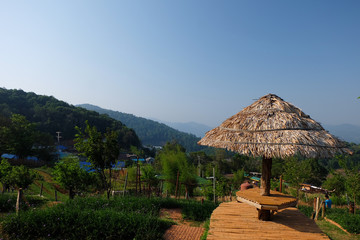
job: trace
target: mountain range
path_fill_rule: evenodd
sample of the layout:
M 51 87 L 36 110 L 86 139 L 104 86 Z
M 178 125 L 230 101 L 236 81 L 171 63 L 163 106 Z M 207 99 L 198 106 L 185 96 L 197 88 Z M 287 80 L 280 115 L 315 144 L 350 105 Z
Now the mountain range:
M 360 126 L 352 124 L 346 124 L 330 125 L 324 124 L 323 127 L 332 134 L 342 140 L 347 142 L 352 143 L 360 144 Z M 167 122 L 159 120 L 158 121 L 163 123 L 171 127 L 180 131 L 191 133 L 199 137 L 203 137 L 207 131 L 211 130 L 213 128 L 211 127 L 200 123 L 192 122 L 183 123 L 175 122 Z
M 169 122 L 156 119 L 152 119 L 155 121 L 162 123 L 175 129 L 183 132 L 193 134 L 196 136 L 201 138 L 204 137 L 206 132 L 212 129 L 211 127 L 204 124 L 199 123 L 195 122 Z
M 189 139 L 195 138 L 191 141 L 197 141 L 204 136 L 206 132 L 212 129 L 212 127 L 199 123 L 193 122 L 188 122 L 184 123 L 178 122 L 170 122 L 164 121 L 157 119 L 148 119 L 140 117 L 135 116 L 131 114 L 108 110 L 100 108 L 100 107 L 88 104 L 82 104 L 77 106 L 79 106 L 89 110 L 93 110 L 102 114 L 108 114 L 109 116 L 121 121 L 127 126 L 134 129 L 144 144 L 154 143 L 153 141 L 158 138 L 155 145 L 163 145 L 166 140 L 158 135 L 156 138 L 150 133 L 145 134 L 141 132 L 147 131 L 146 128 L 147 125 L 152 128 L 158 128 L 169 130 L 169 128 L 173 129 L 171 132 L 182 135 L 179 133 L 173 132 L 173 130 L 182 132 L 182 134 L 188 134 L 193 137 Z M 351 124 L 345 124 L 331 125 L 323 124 L 323 127 L 332 134 L 345 141 L 360 144 L 360 126 L 355 125 Z
M 360 126 L 355 125 L 351 124 L 328 125 L 327 125 L 325 124 L 322 126 L 332 134 L 336 136 L 342 140 L 353 143 L 360 144 Z
M 141 140 L 143 145 L 159 146 L 163 146 L 167 142 L 171 141 L 175 141 L 182 145 L 186 150 L 190 152 L 197 151 L 205 149 L 205 147 L 197 145 L 197 143 L 200 139 L 200 138 L 190 133 L 186 133 L 175 129 L 163 123 L 141 117 L 138 117 L 132 114 L 124 113 L 107 109 L 102 108 L 94 105 L 88 104 L 81 104 L 76 106 L 89 110 L 97 112 L 101 114 L 105 114 L 116 120 L 120 121 L 128 127 L 134 130 Z

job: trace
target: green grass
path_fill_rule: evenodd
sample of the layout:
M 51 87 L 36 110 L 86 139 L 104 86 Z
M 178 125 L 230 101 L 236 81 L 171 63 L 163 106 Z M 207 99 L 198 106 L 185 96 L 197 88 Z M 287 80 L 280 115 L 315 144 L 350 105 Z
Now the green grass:
M 328 222 L 324 220 L 319 220 L 321 221 L 316 221 L 316 223 L 323 232 L 332 240 L 360 240 L 360 235 L 355 235 L 353 234 L 349 235 L 343 231 L 339 228 Z
M 208 233 L 210 226 L 210 218 L 206 220 L 204 224 L 205 231 L 204 231 L 203 235 L 202 235 L 200 240 L 206 240 L 208 235 Z
M 345 229 L 351 233 L 360 234 L 360 215 L 359 213 L 355 214 L 350 214 L 347 209 L 339 208 L 331 208 L 333 209 L 328 209 L 326 212 L 326 217 L 336 222 L 342 226 Z
M 360 232 L 360 214 L 351 214 L 349 213 L 347 208 L 332 208 L 330 209 L 326 209 L 326 211 L 325 216 L 330 219 L 334 221 L 340 225 L 349 232 L 353 234 L 359 234 Z M 306 216 L 311 217 L 311 216 L 313 212 L 313 208 L 308 206 L 299 206 L 299 210 L 305 214 Z M 322 225 L 326 226 L 326 223 Z

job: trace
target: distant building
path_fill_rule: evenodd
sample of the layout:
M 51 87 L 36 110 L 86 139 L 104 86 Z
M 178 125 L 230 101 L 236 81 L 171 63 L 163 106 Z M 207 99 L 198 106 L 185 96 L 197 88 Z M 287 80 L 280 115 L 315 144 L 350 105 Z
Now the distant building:
M 14 159 L 14 160 L 18 159 L 18 156 L 17 155 L 4 153 L 4 154 L 1 155 L 1 158 L 10 159 L 8 160 Z

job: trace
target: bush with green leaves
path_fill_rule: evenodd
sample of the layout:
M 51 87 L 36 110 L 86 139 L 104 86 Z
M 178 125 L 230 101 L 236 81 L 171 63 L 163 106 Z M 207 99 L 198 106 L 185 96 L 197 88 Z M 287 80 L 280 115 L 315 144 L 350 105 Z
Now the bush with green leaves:
M 348 210 L 343 208 L 332 208 L 326 210 L 326 217 L 338 223 L 339 224 L 344 228 L 351 233 L 359 234 L 360 232 L 360 214 L 350 214 Z
M 92 197 L 94 198 L 76 198 L 50 208 L 36 210 L 23 212 L 18 215 L 13 214 L 5 217 L 1 225 L 1 235 L 10 239 L 118 239 L 161 239 L 166 229 L 172 225 L 171 222 L 159 219 L 160 208 L 182 208 L 183 212 L 184 218 L 202 221 L 209 218 L 216 205 L 209 202 L 202 203 L 194 201 L 179 200 L 163 198 L 140 198 L 130 197 L 118 198 L 107 200 L 100 198 Z
M 97 181 L 93 173 L 89 173 L 84 169 L 80 166 L 79 159 L 74 156 L 68 156 L 55 164 L 53 175 L 56 182 L 69 191 L 69 197 L 70 199 L 74 198 L 75 194 L 84 191 L 88 190 L 90 185 Z
M 2 235 L 10 239 L 92 239 L 160 239 L 166 230 L 172 223 L 159 219 L 158 216 L 160 205 L 144 198 L 120 198 L 108 201 L 100 198 L 78 198 L 68 201 L 64 204 L 60 204 L 53 207 L 34 211 L 27 211 L 17 215 L 10 215 L 5 218 L 2 223 Z
M 301 205 L 298 206 L 299 211 L 300 211 L 306 215 L 306 216 L 310 218 L 313 212 L 313 207 Z
M 2 213 L 6 213 L 15 212 L 16 201 L 17 199 L 17 194 L 9 193 L 5 193 L 7 194 L 0 194 L 0 212 Z M 21 210 L 27 210 L 37 208 L 45 204 L 48 200 L 39 196 L 26 196 L 25 201 L 26 199 L 25 203 L 20 205 Z
M 351 233 L 359 234 L 360 232 L 360 215 L 358 214 L 350 214 L 347 208 L 333 208 L 329 209 L 326 209 L 326 211 L 325 216 L 330 219 L 341 225 L 342 227 Z M 307 206 L 298 206 L 299 210 L 307 216 L 310 218 L 313 212 L 313 207 Z

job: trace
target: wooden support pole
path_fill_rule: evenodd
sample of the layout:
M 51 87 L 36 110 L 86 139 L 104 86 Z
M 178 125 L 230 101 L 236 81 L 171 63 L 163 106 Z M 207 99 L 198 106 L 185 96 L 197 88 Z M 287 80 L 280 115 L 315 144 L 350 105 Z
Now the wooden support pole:
M 262 160 L 262 169 L 261 182 L 260 191 L 260 195 L 265 196 L 269 196 L 270 194 L 270 186 L 271 172 L 272 162 L 272 158 L 267 158 L 264 156 Z
M 317 220 L 318 219 L 318 215 L 320 211 L 322 202 L 320 204 L 320 199 L 318 196 L 316 199 L 316 207 L 315 216 L 315 220 Z
M 127 185 L 128 177 L 128 171 L 126 174 L 124 186 L 123 192 L 123 196 L 125 196 L 126 189 Z
M 280 178 L 280 182 L 279 191 L 282 192 L 283 184 L 283 177 L 281 174 Z
M 41 183 L 40 194 L 41 197 L 43 194 L 43 183 Z
M 181 192 L 181 185 L 182 185 L 180 181 L 179 180 L 178 193 L 176 197 L 176 198 L 180 198 Z
M 23 192 L 22 194 L 22 188 L 19 188 L 18 191 L 17 199 L 16 204 L 16 214 L 18 214 L 20 210 L 22 196 Z
M 324 218 L 325 216 L 325 210 L 326 212 L 325 207 L 325 202 L 322 202 L 322 207 L 321 205 L 322 209 L 322 213 L 321 217 Z
M 139 167 L 138 163 L 138 159 L 137 158 L 137 162 L 136 167 L 137 165 L 136 172 L 136 195 L 138 191 L 138 167 Z
M 213 168 L 213 200 L 215 204 L 216 202 L 216 188 L 215 173 L 215 168 Z
M 142 193 L 141 186 L 141 169 L 139 164 L 139 171 L 138 169 L 139 173 L 138 175 L 139 181 L 139 185 L 140 193 Z
M 263 221 L 267 221 L 271 220 L 271 214 L 270 210 L 263 210 L 257 209 L 258 211 L 258 219 Z
M 177 173 L 177 177 L 175 191 L 175 199 L 177 196 L 178 189 L 179 179 L 179 170 Z

